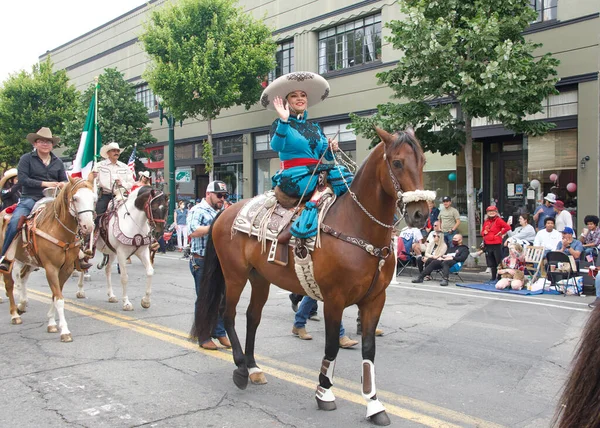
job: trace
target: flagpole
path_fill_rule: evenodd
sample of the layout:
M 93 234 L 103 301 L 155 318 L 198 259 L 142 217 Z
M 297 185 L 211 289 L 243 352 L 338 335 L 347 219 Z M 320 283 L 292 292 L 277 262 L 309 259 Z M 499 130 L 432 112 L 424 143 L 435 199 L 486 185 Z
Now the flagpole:
M 92 167 L 91 171 L 96 174 L 97 170 L 96 159 L 98 149 L 98 95 L 99 77 L 95 75 L 94 79 L 95 83 L 94 102 L 94 150 L 92 163 Z M 93 253 L 94 245 L 94 229 L 92 226 L 92 231 L 90 236 L 89 245 L 89 251 L 91 255 Z M 93 182 L 93 188 L 94 194 L 97 194 L 97 180 L 94 175 Z

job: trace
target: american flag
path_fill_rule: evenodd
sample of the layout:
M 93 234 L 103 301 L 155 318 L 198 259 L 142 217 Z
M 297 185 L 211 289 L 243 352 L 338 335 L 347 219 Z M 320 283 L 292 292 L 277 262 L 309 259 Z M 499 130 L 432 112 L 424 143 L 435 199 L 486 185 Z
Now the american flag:
M 134 147 L 132 151 L 127 164 L 129 169 L 131 170 L 134 180 L 136 179 L 135 167 L 136 151 L 137 144 L 134 144 Z

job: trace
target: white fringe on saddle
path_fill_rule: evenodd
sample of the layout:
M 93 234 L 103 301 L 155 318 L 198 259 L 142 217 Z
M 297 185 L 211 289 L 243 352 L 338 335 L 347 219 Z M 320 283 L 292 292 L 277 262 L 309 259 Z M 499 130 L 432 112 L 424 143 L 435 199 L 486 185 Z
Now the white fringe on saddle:
M 304 259 L 297 256 L 294 251 L 294 266 L 297 276 L 302 287 L 308 296 L 316 300 L 323 301 L 323 298 L 319 287 L 315 280 L 312 258 L 309 252 Z
M 428 201 L 434 201 L 436 197 L 436 191 L 418 190 L 414 190 L 416 191 L 411 191 L 403 192 L 402 197 L 402 203 L 406 204 L 423 200 Z

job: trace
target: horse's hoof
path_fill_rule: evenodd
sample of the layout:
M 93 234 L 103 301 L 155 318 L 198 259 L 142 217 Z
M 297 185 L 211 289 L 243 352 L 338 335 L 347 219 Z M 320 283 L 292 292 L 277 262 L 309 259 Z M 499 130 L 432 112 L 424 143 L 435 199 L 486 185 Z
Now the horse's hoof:
M 255 385 L 263 385 L 268 383 L 266 378 L 263 372 L 256 372 L 258 373 L 254 373 L 250 374 L 250 381 Z
M 80 299 L 84 299 L 85 297 L 85 292 L 83 291 L 79 291 L 76 293 L 76 297 Z
M 389 417 L 386 412 L 387 411 L 382 411 L 380 412 L 375 414 L 370 417 L 370 421 L 374 424 L 378 426 L 387 426 L 391 424 L 391 421 Z
M 118 301 L 118 300 L 116 296 L 109 296 L 109 300 L 108 298 L 109 303 L 117 303 Z
M 68 343 L 73 341 L 72 336 L 70 333 L 68 334 L 62 334 L 61 337 L 61 342 L 63 342 Z
M 141 302 L 141 306 L 146 309 L 150 308 L 151 304 L 150 300 L 145 298 L 142 298 Z
M 318 409 L 320 410 L 329 411 L 336 410 L 337 407 L 335 401 L 324 401 L 316 397 L 316 400 L 318 405 Z
M 16 317 L 11 319 L 11 324 L 14 325 L 21 325 L 22 323 L 22 319 L 20 317 Z
M 50 333 L 57 333 L 58 331 L 58 329 L 56 325 L 49 325 L 47 328 L 47 332 Z
M 132 311 L 134 310 L 133 305 L 129 304 L 125 304 L 124 306 L 123 304 L 123 311 Z
M 247 370 L 243 370 L 238 368 L 239 369 L 234 370 L 233 375 L 233 379 L 234 383 L 239 389 L 244 390 L 247 388 L 248 382 L 248 374 Z

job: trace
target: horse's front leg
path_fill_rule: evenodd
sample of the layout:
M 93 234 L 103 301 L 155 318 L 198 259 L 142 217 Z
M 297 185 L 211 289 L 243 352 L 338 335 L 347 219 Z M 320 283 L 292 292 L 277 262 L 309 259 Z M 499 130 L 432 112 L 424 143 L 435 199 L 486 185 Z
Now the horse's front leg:
M 117 259 L 120 269 L 120 279 L 122 287 L 122 291 L 123 311 L 133 311 L 133 304 L 129 301 L 127 293 L 128 276 L 127 269 L 127 255 L 123 247 L 117 247 Z
M 17 308 L 20 315 L 26 312 L 28 304 L 28 300 L 26 284 L 26 279 L 23 279 L 24 275 L 28 275 L 29 270 L 27 266 L 15 260 L 14 263 L 12 273 L 15 280 L 15 287 L 18 291 L 19 295 L 19 302 Z
M 73 339 L 66 320 L 64 308 L 65 304 L 62 292 L 62 285 L 60 281 L 58 269 L 53 266 L 45 266 L 46 273 L 46 277 L 52 293 L 52 298 L 59 321 L 58 326 L 60 330 L 60 334 L 61 342 L 72 342 Z M 55 316 L 52 312 L 52 318 Z
M 151 302 L 150 295 L 151 297 L 152 279 L 154 272 L 153 265 L 151 260 L 149 246 L 146 246 L 138 251 L 138 257 L 142 263 L 146 271 L 146 289 L 145 296 L 141 300 L 141 306 L 146 309 L 151 306 Z
M 107 289 L 108 301 L 111 303 L 117 303 L 118 300 L 113 291 L 112 284 L 112 266 L 115 255 L 112 253 L 108 253 L 108 261 L 105 267 L 105 272 L 107 283 Z
M 260 323 L 263 309 L 269 295 L 269 291 L 270 283 L 255 271 L 253 271 L 250 279 L 252 290 L 250 301 L 246 314 L 247 324 L 247 330 L 245 348 L 245 352 L 246 364 L 248 368 L 250 380 L 253 384 L 261 385 L 267 383 L 266 377 L 255 361 L 254 350 L 255 352 L 255 342 L 257 329 Z
M 325 354 L 322 363 L 319 378 L 319 384 L 316 391 L 316 399 L 319 410 L 336 410 L 335 397 L 332 390 L 335 362 L 339 349 L 339 341 L 341 322 L 344 307 L 342 303 L 334 302 L 329 300 L 324 302 L 325 332 L 326 337 Z
M 362 323 L 362 354 L 363 358 L 362 367 L 362 395 L 367 401 L 367 418 L 376 425 L 385 426 L 389 425 L 391 422 L 382 403 L 378 400 L 376 392 L 374 358 L 375 360 L 375 332 L 385 301 L 385 291 L 371 301 L 359 304 Z
M 14 296 L 14 280 L 12 274 L 2 274 L 4 279 L 4 283 L 6 295 L 9 300 L 9 310 L 11 317 L 11 324 L 18 325 L 22 324 L 22 320 L 18 312 L 17 307 Z
M 79 271 L 78 273 L 77 271 L 79 277 L 77 287 L 78 287 L 78 291 L 76 293 L 76 297 L 81 299 L 85 298 L 84 281 L 84 273 L 83 271 Z

